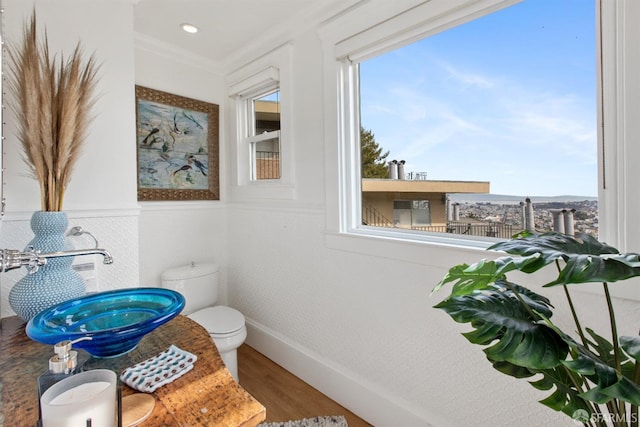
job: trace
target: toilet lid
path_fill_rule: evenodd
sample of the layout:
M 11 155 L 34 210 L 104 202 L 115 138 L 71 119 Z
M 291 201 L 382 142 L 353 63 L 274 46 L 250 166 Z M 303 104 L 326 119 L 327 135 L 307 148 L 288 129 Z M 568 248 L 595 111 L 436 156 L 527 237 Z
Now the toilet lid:
M 234 332 L 242 328 L 245 323 L 245 318 L 240 312 L 232 308 L 224 306 L 216 306 L 212 307 L 208 307 L 193 313 L 188 317 L 200 324 L 211 334 L 225 334 Z

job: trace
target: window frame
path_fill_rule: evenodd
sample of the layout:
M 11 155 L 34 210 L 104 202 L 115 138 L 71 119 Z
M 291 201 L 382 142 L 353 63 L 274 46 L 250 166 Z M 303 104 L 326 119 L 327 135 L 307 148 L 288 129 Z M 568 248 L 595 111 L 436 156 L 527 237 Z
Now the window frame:
M 279 173 L 279 178 L 267 178 L 261 179 L 257 177 L 258 173 L 257 166 L 258 160 L 256 147 L 258 143 L 274 139 L 278 139 L 278 147 L 280 144 L 280 130 L 275 131 L 265 132 L 264 133 L 247 137 L 244 139 L 245 143 L 249 145 L 250 159 L 250 180 L 255 181 L 280 180 L 281 174 L 280 168 L 278 165 Z
M 293 199 L 295 195 L 294 175 L 293 118 L 291 87 L 292 45 L 285 44 L 226 76 L 227 86 L 227 93 L 230 99 L 230 127 L 230 140 L 235 142 L 230 146 L 230 154 L 235 166 L 230 173 L 231 182 L 229 195 L 231 199 L 244 200 L 277 199 Z M 255 116 L 252 103 L 255 99 L 276 91 L 280 91 L 280 129 L 277 134 L 279 139 L 280 179 L 255 179 L 255 158 L 252 154 L 254 143 L 261 139 L 262 135 L 253 135 L 253 122 Z
M 336 179 L 329 175 L 327 185 L 338 189 L 338 197 L 333 203 L 327 202 L 328 230 L 338 240 L 351 236 L 366 237 L 451 246 L 473 250 L 485 249 L 496 242 L 494 238 L 426 232 L 417 233 L 409 230 L 387 229 L 363 225 L 359 213 L 362 209 L 361 195 L 359 135 L 360 126 L 359 103 L 359 63 L 366 60 L 519 2 L 521 0 L 432 0 L 428 2 L 406 0 L 381 8 L 377 5 L 365 5 L 352 11 L 354 16 L 343 15 L 349 22 L 349 26 L 338 18 L 320 29 L 320 36 L 324 43 L 325 55 L 329 58 L 325 64 L 328 88 L 336 87 L 336 98 L 325 102 L 327 117 L 336 114 L 336 122 L 326 121 L 327 128 L 335 126 L 337 130 L 337 152 L 327 152 L 327 156 L 336 155 L 338 170 L 335 174 Z M 332 102 L 336 102 L 334 111 Z
M 431 201 L 428 199 L 411 199 L 412 226 L 431 226 L 432 224 L 431 205 Z M 416 217 L 420 217 L 420 212 L 426 212 L 426 219 L 429 221 L 425 223 L 419 223 Z M 414 206 L 418 203 L 423 203 L 426 205 L 426 209 L 417 208 Z
M 357 137 L 360 128 L 359 107 L 359 63 L 431 35 L 465 23 L 519 2 L 521 0 L 432 0 L 426 3 L 420 2 L 409 9 L 403 2 L 397 9 L 391 18 L 376 17 L 374 8 L 370 11 L 365 11 L 366 5 L 354 12 L 364 16 L 371 15 L 376 22 L 363 22 L 361 28 L 337 20 L 326 26 L 320 32 L 326 55 L 332 56 L 325 65 L 327 73 L 332 72 L 334 80 L 327 76 L 327 86 L 337 88 L 336 98 L 326 100 L 326 114 L 336 114 L 337 150 L 327 155 L 338 156 L 338 182 L 334 179 L 328 179 L 328 184 L 338 187 L 339 197 L 326 211 L 331 217 L 328 223 L 330 231 L 342 235 L 353 235 L 390 238 L 471 248 L 485 248 L 495 243 L 496 239 L 479 236 L 443 236 L 438 233 L 397 234 L 394 230 L 380 230 L 360 224 L 359 218 L 361 193 L 361 184 L 359 180 L 360 161 Z M 620 203 L 614 181 L 605 192 L 601 183 L 604 172 L 603 159 L 598 159 L 599 192 L 599 211 L 607 210 L 607 214 L 599 216 L 607 218 L 610 226 L 601 228 L 599 235 L 610 243 L 620 242 L 622 224 L 612 225 L 611 216 L 619 218 L 618 207 Z M 607 43 L 606 35 L 612 38 L 621 13 L 616 13 L 616 5 L 606 1 L 600 6 L 600 0 L 595 0 L 600 27 L 595 33 L 603 39 L 602 44 Z M 605 80 L 598 68 L 598 109 L 602 108 L 602 97 L 610 96 Z M 599 42 L 595 55 L 601 57 L 602 63 L 615 64 L 617 50 L 612 48 L 608 55 L 602 55 Z M 599 158 L 607 151 L 617 151 L 620 147 L 612 147 L 617 138 L 609 138 L 613 143 L 606 147 L 602 145 L 602 138 L 599 134 L 598 141 Z M 607 114 L 616 115 L 610 108 L 599 116 L 598 123 L 599 132 L 602 127 L 602 120 Z M 332 101 L 336 103 L 335 109 L 330 108 Z
M 252 181 L 280 180 L 282 175 L 280 165 L 278 165 L 278 178 L 266 179 L 261 179 L 257 177 L 257 166 L 258 160 L 256 154 L 256 147 L 258 143 L 272 139 L 277 139 L 279 153 L 281 146 L 281 134 L 280 130 L 268 131 L 258 134 L 256 130 L 257 115 L 255 105 L 257 100 L 280 91 L 280 87 L 279 82 L 268 85 L 255 93 L 251 93 L 247 96 L 243 96 L 241 102 L 244 102 L 247 110 L 247 116 L 245 126 L 244 143 L 249 146 L 249 180 Z

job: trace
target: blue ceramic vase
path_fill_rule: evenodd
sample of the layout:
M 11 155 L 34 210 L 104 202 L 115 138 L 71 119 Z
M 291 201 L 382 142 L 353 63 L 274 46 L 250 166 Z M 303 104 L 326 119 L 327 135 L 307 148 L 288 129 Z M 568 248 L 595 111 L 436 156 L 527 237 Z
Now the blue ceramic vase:
M 32 274 L 28 274 L 17 282 L 9 293 L 9 303 L 14 312 L 25 321 L 29 320 L 41 311 L 51 306 L 73 298 L 82 297 L 86 292 L 86 285 L 83 279 L 72 267 L 73 257 L 47 258 L 47 263 Z M 28 243 L 41 253 L 73 250 L 73 245 L 65 235 L 68 224 L 66 213 L 50 211 L 38 211 L 33 214 L 30 224 L 35 237 Z

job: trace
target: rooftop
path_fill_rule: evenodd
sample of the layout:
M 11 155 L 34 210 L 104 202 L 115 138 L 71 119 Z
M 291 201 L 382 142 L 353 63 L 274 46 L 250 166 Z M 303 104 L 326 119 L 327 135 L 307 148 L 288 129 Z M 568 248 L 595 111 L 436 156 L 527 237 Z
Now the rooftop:
M 403 193 L 401 192 L 412 193 L 422 192 L 429 193 L 490 193 L 490 182 L 486 181 L 457 181 L 435 180 L 409 180 L 395 179 L 373 178 L 364 178 L 362 181 L 362 192 L 390 192 Z

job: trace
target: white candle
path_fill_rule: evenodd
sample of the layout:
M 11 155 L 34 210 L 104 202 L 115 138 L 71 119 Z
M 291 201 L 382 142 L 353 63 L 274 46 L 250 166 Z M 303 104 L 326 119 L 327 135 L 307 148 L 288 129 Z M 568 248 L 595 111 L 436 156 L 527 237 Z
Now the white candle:
M 85 383 L 68 390 L 53 398 L 49 403 L 51 405 L 66 405 L 83 402 L 106 389 L 111 383 L 104 381 L 96 381 L 98 382 Z
M 41 398 L 41 406 L 43 427 L 86 427 L 90 423 L 91 427 L 114 427 L 116 423 L 116 393 L 117 377 L 114 371 L 101 369 L 82 372 L 67 378 L 55 384 L 45 391 Z

